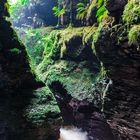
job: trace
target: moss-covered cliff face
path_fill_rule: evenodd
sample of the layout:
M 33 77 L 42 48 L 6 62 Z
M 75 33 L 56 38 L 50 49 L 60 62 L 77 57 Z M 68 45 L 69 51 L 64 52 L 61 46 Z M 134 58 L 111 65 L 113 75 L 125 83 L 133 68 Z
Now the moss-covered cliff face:
M 41 82 L 37 82 L 35 76 L 31 71 L 29 64 L 29 58 L 27 54 L 26 49 L 22 42 L 19 39 L 16 33 L 12 28 L 10 22 L 5 19 L 9 15 L 7 9 L 7 4 L 5 0 L 0 2 L 0 91 L 1 89 L 0 96 L 0 140 L 33 140 L 54 139 L 55 136 L 61 121 L 60 116 L 60 111 L 55 100 L 53 95 L 47 87 L 41 87 L 45 85 Z
M 102 21 L 98 26 L 73 28 L 71 27 L 59 30 L 53 29 L 47 34 L 42 36 L 44 43 L 42 49 L 42 53 L 38 56 L 41 58 L 34 68 L 36 74 L 52 91 L 55 95 L 61 111 L 65 123 L 70 124 L 74 124 L 83 128 L 91 134 L 94 133 L 96 137 L 104 140 L 107 139 L 134 139 L 138 140 L 140 138 L 139 131 L 139 100 L 140 98 L 139 93 L 140 89 L 139 70 L 140 66 L 139 64 L 140 60 L 139 41 L 139 25 L 140 21 L 139 16 L 139 9 L 140 5 L 139 1 L 122 1 L 117 0 L 113 1 L 106 1 L 106 6 L 109 16 L 105 16 Z M 95 123 L 94 120 L 98 118 L 99 122 L 103 119 L 101 111 L 103 111 L 113 131 L 115 138 L 112 137 L 108 126 L 104 127 L 101 123 Z M 91 119 L 99 128 L 99 133 L 97 132 L 95 127 L 90 123 Z M 89 113 L 81 110 L 81 107 L 84 111 L 84 108 L 89 109 Z M 107 130 L 108 137 L 101 132 Z M 87 127 L 94 129 L 93 131 L 87 129 Z M 99 136 L 99 134 L 103 136 L 103 138 Z
M 94 45 L 92 45 L 93 36 L 97 29 L 95 26 L 91 27 L 73 28 L 70 27 L 66 29 L 60 30 L 53 30 L 50 34 L 44 35 L 43 34 L 42 40 L 45 40 L 43 44 L 42 52 L 39 57 L 43 57 L 39 64 L 35 63 L 32 67 L 39 79 L 41 79 L 46 85 L 51 86 L 53 83 L 58 82 L 67 90 L 68 94 L 72 95 L 73 97 L 78 99 L 81 100 L 87 100 L 92 103 L 94 99 L 97 103 L 100 99 L 100 108 L 101 106 L 101 99 L 100 94 L 96 93 L 97 89 L 95 85 L 102 81 L 103 82 L 105 82 L 106 74 L 104 70 L 93 51 L 92 46 L 94 47 Z M 28 51 L 31 58 L 33 57 L 33 52 Z M 34 61 L 38 61 L 37 57 Z M 102 91 L 103 89 L 98 88 Z M 95 97 L 94 95 L 95 92 Z
M 22 43 L 18 38 L 15 32 L 11 27 L 11 23 L 6 20 L 6 16 L 8 16 L 8 14 L 6 7 L 7 9 L 5 1 L 2 1 L 0 7 L 0 30 L 0 80 L 1 78 L 0 84 L 0 88 L 5 91 L 10 88 L 12 90 L 19 88 L 33 87 L 37 85 L 34 79 L 34 77 L 31 73 L 29 65 L 28 58 L 24 45 Z
M 20 117 L 24 115 L 24 119 L 18 118 L 24 122 L 22 128 L 27 130 L 26 140 L 35 139 L 39 140 L 50 139 L 54 139 L 50 136 L 55 136 L 58 129 L 61 125 L 74 125 L 88 132 L 89 139 L 110 140 L 140 140 L 140 124 L 139 122 L 140 108 L 139 104 L 140 100 L 139 90 L 140 91 L 140 39 L 140 2 L 136 0 L 131 0 L 127 2 L 126 0 L 107 0 L 98 7 L 95 1 L 92 1 L 88 1 L 86 16 L 82 19 L 77 19 L 75 11 L 77 5 L 77 1 L 72 1 L 71 9 L 69 15 L 74 12 L 74 13 L 70 19 L 70 23 L 80 23 L 80 26 L 86 25 L 86 21 L 88 21 L 88 25 L 92 25 L 94 26 L 77 27 L 70 26 L 67 28 L 46 27 L 38 29 L 24 30 L 24 34 L 20 34 L 27 48 L 25 49 L 23 44 L 19 42 L 9 22 L 5 20 L 5 17 L 8 13 L 4 9 L 4 0 L 1 5 L 0 30 L 0 76 L 1 80 L 0 87 L 3 91 L 15 91 L 15 89 L 28 89 L 32 87 L 36 87 L 36 83 L 30 71 L 29 62 L 32 70 L 36 75 L 38 79 L 44 83 L 44 87 L 39 88 L 33 91 L 23 92 L 23 95 L 16 94 L 16 96 L 9 97 L 11 105 L 17 107 L 19 104 L 19 109 L 12 111 L 8 110 L 11 114 L 17 112 L 22 108 L 23 112 L 20 112 Z M 65 22 L 68 16 L 64 14 L 61 18 L 61 22 Z M 63 0 L 63 6 L 65 6 L 69 1 Z M 18 123 L 10 124 L 10 129 Z M 3 110 L 9 108 L 6 103 Z M 11 119 L 18 119 L 15 116 Z M 19 100 L 23 100 L 20 105 Z M 17 101 L 17 104 L 12 104 Z M 9 118 L 6 113 L 6 118 Z M 29 57 L 27 59 L 27 52 Z M 16 139 L 14 136 L 12 140 Z M 96 11 L 98 14 L 95 16 Z M 34 130 L 31 126 L 35 128 Z
M 38 63 L 34 63 L 32 67 L 39 79 L 43 81 L 45 85 L 49 87 L 56 98 L 61 111 L 61 114 L 65 124 L 70 125 L 75 125 L 78 127 L 80 127 L 89 132 L 90 136 L 97 138 L 109 140 L 114 139 L 110 128 L 106 121 L 101 112 L 104 110 L 104 98 L 111 82 L 107 77 L 106 73 L 102 65 L 95 55 L 94 51 L 94 46 L 92 43 L 94 34 L 96 33 L 97 27 L 89 27 L 75 28 L 71 27 L 64 29 L 51 31 L 49 34 L 43 34 L 42 41 L 43 46 L 43 50 L 39 57 L 43 56 Z M 33 60 L 33 52 L 29 50 L 29 55 Z M 35 62 L 39 61 L 35 58 Z M 40 38 L 37 42 L 38 45 Z M 93 124 L 90 122 L 94 122 Z M 92 130 L 89 129 L 92 128 Z

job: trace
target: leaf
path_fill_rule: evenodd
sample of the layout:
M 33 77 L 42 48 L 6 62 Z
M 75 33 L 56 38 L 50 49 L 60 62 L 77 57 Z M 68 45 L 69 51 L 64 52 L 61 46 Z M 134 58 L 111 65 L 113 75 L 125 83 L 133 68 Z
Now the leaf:
M 96 17 L 99 17 L 103 15 L 106 10 L 107 9 L 103 6 L 100 8 L 99 8 L 96 14 Z
M 55 16 L 59 17 L 65 13 L 65 10 L 64 9 L 60 9 L 60 8 L 56 6 L 52 8 L 53 11 Z
M 99 8 L 104 4 L 104 0 L 98 0 L 97 5 L 98 9 Z

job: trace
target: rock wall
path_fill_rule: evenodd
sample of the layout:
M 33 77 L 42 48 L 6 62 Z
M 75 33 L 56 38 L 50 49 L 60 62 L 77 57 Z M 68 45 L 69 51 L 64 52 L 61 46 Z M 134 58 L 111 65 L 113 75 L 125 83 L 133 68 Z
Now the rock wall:
M 114 131 L 116 135 L 117 139 L 123 139 L 136 140 L 140 139 L 140 125 L 139 121 L 140 107 L 139 103 L 140 101 L 140 76 L 139 78 L 140 72 L 139 70 L 140 66 L 140 56 L 139 45 L 135 43 L 130 43 L 130 34 L 132 29 L 140 24 L 139 15 L 135 15 L 136 21 L 130 23 L 130 19 L 133 20 L 133 12 L 135 13 L 134 7 L 130 7 L 128 6 L 132 5 L 139 6 L 139 2 L 129 1 L 125 8 L 125 10 L 119 19 L 119 21 L 123 20 L 124 22 L 112 28 L 106 27 L 105 26 L 99 29 L 99 34 L 97 42 L 95 44 L 97 53 L 99 58 L 103 63 L 108 72 L 108 76 L 112 79 L 114 85 L 110 88 L 109 93 L 106 97 L 105 104 L 105 113 L 110 125 Z M 108 1 L 107 7 L 109 11 L 113 11 L 117 14 L 120 8 L 124 9 L 123 7 L 126 2 L 125 1 L 118 4 L 120 0 L 112 2 L 113 1 Z M 126 24 L 125 20 L 128 20 L 128 23 L 131 24 L 128 28 Z M 128 19 L 125 19 L 127 15 L 132 16 Z M 110 8 L 109 4 L 113 4 L 114 6 Z M 136 32 L 139 32 L 138 27 Z M 132 11 L 132 15 L 130 14 Z
M 59 109 L 54 98 L 46 88 L 48 87 L 40 88 L 45 85 L 41 82 L 37 82 L 35 75 L 31 71 L 29 63 L 29 58 L 27 54 L 26 49 L 22 42 L 19 39 L 16 33 L 12 28 L 10 22 L 5 19 L 9 14 L 7 10 L 6 0 L 0 1 L 0 140 L 33 140 L 55 139 L 56 133 L 58 129 L 58 122 L 57 118 L 60 118 Z M 59 119 L 59 126 L 61 121 Z M 47 122 L 46 120 L 47 117 Z M 45 124 L 44 122 L 45 119 Z
M 106 7 L 109 13 L 100 23 L 96 23 L 96 26 L 75 28 L 71 27 L 59 30 L 54 29 L 44 36 L 45 40 L 45 43 L 42 57 L 35 67 L 35 73 L 46 86 L 45 88 L 37 90 L 29 101 L 31 103 L 26 105 L 26 112 L 29 120 L 34 121 L 40 124 L 45 124 L 35 131 L 39 135 L 32 135 L 40 140 L 47 138 L 46 127 L 58 129 L 58 123 L 53 120 L 60 118 L 60 113 L 56 102 L 57 101 L 61 111 L 61 115 L 64 121 L 64 125 L 74 125 L 82 128 L 89 133 L 89 139 L 112 140 L 140 140 L 140 125 L 139 121 L 140 113 L 140 105 L 139 107 L 140 97 L 139 93 L 140 89 L 140 51 L 139 36 L 140 26 L 139 1 L 129 1 L 111 0 L 106 0 Z M 29 65 L 27 61 L 27 55 L 24 46 L 17 41 L 17 37 L 11 27 L 11 24 L 4 19 L 8 14 L 4 7 L 5 1 L 3 1 L 0 6 L 1 11 L 0 24 L 0 75 L 1 80 L 0 87 L 2 90 L 34 87 L 36 85 L 32 76 Z M 54 122 L 53 128 L 46 122 Z M 52 93 L 57 97 L 55 101 Z M 59 120 L 58 120 L 61 124 L 63 123 Z M 48 85 L 52 92 L 48 88 Z
M 49 39 L 53 39 L 51 46 L 51 54 L 49 50 L 45 49 L 44 54 L 49 57 L 44 57 L 43 61 L 39 65 L 36 71 L 45 84 L 49 85 L 53 92 L 56 96 L 63 118 L 67 124 L 74 124 L 85 129 L 90 133 L 94 134 L 97 136 L 90 135 L 102 139 L 111 139 L 124 140 L 128 139 L 133 140 L 138 140 L 140 136 L 139 131 L 139 115 L 140 111 L 139 100 L 140 98 L 139 93 L 140 89 L 139 70 L 140 66 L 139 64 L 140 60 L 139 41 L 139 3 L 138 1 L 120 1 L 115 0 L 113 1 L 106 1 L 106 7 L 108 11 L 108 16 L 104 18 L 100 24 L 98 22 L 98 27 L 69 28 L 55 31 L 51 34 Z M 106 84 L 103 84 L 103 79 L 97 82 L 93 81 L 95 75 L 101 71 L 101 61 L 106 70 Z M 102 125 L 105 119 L 111 127 L 115 137 L 111 137 L 111 131 L 105 120 L 106 128 Z M 99 133 L 103 135 L 103 138 L 99 136 L 94 125 L 96 126 L 95 120 L 97 120 L 101 123 L 97 123 Z M 107 135 L 102 134 L 102 131 L 106 132 Z M 83 108 L 85 108 L 89 111 L 85 112 Z M 102 112 L 106 117 L 106 119 L 104 118 Z M 95 88 L 91 86 L 95 84 Z M 92 105 L 89 104 L 91 100 Z M 88 128 L 95 128 L 89 130 Z M 101 101 L 98 97 L 101 97 Z M 110 130 L 107 133 L 106 130 Z M 92 122 L 92 125 L 89 123 Z
M 7 13 L 6 1 L 2 1 L 0 5 L 1 12 L 0 13 L 0 55 L 0 77 L 1 81 L 0 82 L 0 86 L 1 90 L 6 90 L 10 88 L 12 90 L 19 88 L 25 88 L 37 86 L 37 82 L 35 81 L 35 77 L 31 73 L 29 64 L 28 60 L 30 59 L 28 57 L 24 46 L 17 36 L 14 30 L 12 29 L 11 24 L 10 22 L 6 20 L 6 16 L 10 15 Z

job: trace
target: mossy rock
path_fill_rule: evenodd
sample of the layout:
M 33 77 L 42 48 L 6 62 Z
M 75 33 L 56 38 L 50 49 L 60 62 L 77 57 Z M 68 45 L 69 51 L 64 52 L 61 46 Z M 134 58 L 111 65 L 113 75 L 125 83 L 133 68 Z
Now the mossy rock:
M 33 124 L 37 125 L 41 125 L 45 123 L 49 124 L 50 125 L 60 119 L 60 111 L 56 101 L 53 95 L 49 89 L 48 87 L 42 87 L 44 88 L 40 88 L 34 91 L 33 96 L 33 97 L 30 104 L 26 110 L 26 115 L 30 123 L 31 122 Z
M 128 26 L 139 23 L 140 19 L 140 1 L 138 0 L 129 0 L 128 4 L 127 4 L 123 13 L 123 20 Z
M 64 59 L 70 59 L 74 60 L 81 59 L 84 54 L 83 53 L 83 52 L 86 48 L 87 47 L 91 48 L 92 44 L 93 35 L 96 31 L 96 27 L 92 26 L 93 27 L 86 27 L 76 28 L 72 28 L 70 27 L 64 30 L 60 31 L 60 39 L 62 43 L 61 50 L 61 58 Z
M 96 90 L 95 85 L 100 81 L 99 78 L 99 73 L 95 73 L 87 68 L 88 66 L 87 62 L 85 61 L 78 63 L 77 63 L 73 61 L 59 60 L 60 61 L 56 61 L 55 64 L 50 67 L 47 71 L 42 74 L 42 77 L 44 81 L 46 84 L 51 86 L 54 82 L 58 82 L 61 83 L 64 88 L 67 92 L 67 94 L 69 94 L 73 97 L 79 100 L 87 100 L 87 101 L 95 103 L 95 106 L 100 107 L 101 107 L 101 101 L 99 93 L 101 92 L 96 92 Z M 102 88 L 101 89 L 102 91 Z
M 67 94 L 69 94 L 73 97 L 79 100 L 86 100 L 90 102 L 93 102 L 97 107 L 101 108 L 101 93 L 103 89 L 102 85 L 101 88 L 97 90 L 96 89 L 95 85 L 105 78 L 101 77 L 100 70 L 100 64 L 97 59 L 94 53 L 93 54 L 92 45 L 93 37 L 95 33 L 97 28 L 93 26 L 94 27 L 88 27 L 74 28 L 70 27 L 66 29 L 60 30 L 55 30 L 51 32 L 49 36 L 46 36 L 46 44 L 44 47 L 43 57 L 43 61 L 38 65 L 35 71 L 40 80 L 42 80 L 46 85 L 51 87 L 51 85 L 55 82 L 60 82 L 67 92 Z M 85 55 L 86 57 L 83 56 Z M 81 59 L 76 59 L 79 58 Z
M 75 59 L 80 56 L 85 48 L 85 46 L 88 46 L 88 48 L 92 48 L 89 46 L 92 46 L 92 42 L 93 34 L 95 33 L 96 29 L 96 27 L 92 26 L 94 27 L 88 27 L 74 28 L 70 27 L 62 30 L 55 30 L 50 33 L 50 35 L 45 36 L 43 40 L 47 43 L 44 44 L 44 51 L 42 57 L 42 61 L 37 67 L 35 71 L 40 78 L 41 73 L 47 71 L 48 67 L 49 67 L 54 64 L 55 61 L 61 59 Z M 72 43 L 75 42 L 76 40 L 76 43 Z
M 132 26 L 132 27 L 129 32 L 128 36 L 129 42 L 130 45 L 134 45 L 138 48 L 136 49 L 140 49 L 140 24 L 138 25 L 136 25 Z

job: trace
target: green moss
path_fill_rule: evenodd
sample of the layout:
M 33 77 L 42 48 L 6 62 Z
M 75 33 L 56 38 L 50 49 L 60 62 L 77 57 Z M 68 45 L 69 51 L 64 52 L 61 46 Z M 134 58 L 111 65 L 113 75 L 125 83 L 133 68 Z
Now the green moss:
M 59 43 L 58 41 L 59 31 L 54 31 L 49 34 L 51 35 L 48 35 L 42 39 L 45 41 L 43 54 L 42 58 L 42 62 L 37 66 L 36 71 L 36 72 L 39 77 L 39 78 L 43 79 L 45 79 L 41 76 L 44 71 L 48 71 L 47 70 L 50 64 L 51 66 L 58 57 L 59 59 L 60 51 Z
M 66 54 L 70 55 L 71 57 L 75 57 L 80 53 L 81 49 L 77 48 L 75 47 L 77 46 L 71 46 L 73 51 L 68 51 L 67 44 L 71 42 L 71 40 L 77 38 L 81 38 L 82 41 L 80 45 L 91 44 L 92 44 L 92 37 L 96 30 L 96 27 L 92 26 L 94 27 L 88 27 L 74 28 L 70 27 L 63 30 L 55 30 L 50 33 L 50 35 L 46 35 L 43 39 L 44 43 L 45 41 L 44 47 L 44 51 L 42 57 L 42 62 L 37 66 L 36 71 L 37 75 L 41 78 L 40 79 L 44 81 L 46 79 L 42 73 L 46 72 L 50 66 L 54 64 L 56 60 L 60 59 L 61 58 Z
M 21 52 L 22 51 L 17 48 L 12 48 L 14 49 L 10 49 L 10 52 L 14 54 L 19 55 Z
M 83 33 L 83 44 L 86 44 L 91 45 L 91 43 L 93 39 L 93 37 L 97 30 L 97 27 L 93 26 L 89 27 L 84 28 Z
M 129 1 L 125 8 L 123 15 L 123 20 L 128 26 L 139 23 L 140 19 L 140 2 L 138 1 L 133 0 L 129 0 Z
M 33 96 L 34 96 L 31 101 L 30 104 L 26 110 L 26 115 L 27 117 L 30 122 L 37 125 L 41 125 L 45 122 L 49 123 L 49 122 L 51 118 L 53 119 L 53 118 L 55 119 L 59 119 L 60 116 L 59 115 L 60 111 L 55 99 L 53 95 L 49 89 L 48 87 L 43 87 L 45 88 L 36 89 L 38 90 L 34 91 Z M 54 121 L 56 120 L 54 120 L 52 120 Z
M 67 90 L 68 94 L 69 94 L 76 98 L 80 100 L 86 100 L 93 101 L 94 97 L 94 91 L 95 89 L 93 88 L 95 83 L 98 82 L 94 79 L 96 79 L 97 75 L 98 74 L 94 73 L 88 69 L 83 67 L 88 63 L 86 61 L 78 64 L 72 61 L 68 61 L 62 60 L 61 61 L 57 61 L 55 64 L 50 67 L 48 71 L 47 71 L 42 75 L 46 78 L 45 82 L 49 85 L 53 82 L 55 81 L 59 81 L 64 87 Z
M 67 91 L 69 95 L 70 94 L 74 97 L 80 100 L 87 100 L 91 102 L 95 102 L 96 106 L 98 104 L 97 102 L 101 100 L 98 94 L 100 91 L 97 93 L 95 85 L 100 81 L 101 81 L 101 77 L 102 77 L 100 73 L 96 73 L 92 70 L 88 69 L 92 64 L 86 60 L 78 61 L 73 61 L 73 59 L 80 55 L 82 53 L 82 49 L 85 47 L 91 47 L 94 35 L 97 30 L 97 28 L 93 26 L 91 27 L 86 27 L 74 28 L 70 27 L 62 30 L 56 30 L 52 31 L 49 35 L 44 36 L 42 39 L 44 42 L 44 49 L 42 57 L 42 61 L 37 66 L 35 70 L 36 74 L 39 78 L 41 80 L 47 85 L 51 85 L 52 83 L 56 81 L 60 82 Z M 46 112 L 44 105 L 39 105 L 36 110 L 31 111 L 29 116 L 33 116 L 33 118 L 37 118 L 39 117 L 38 113 L 41 112 Z M 97 90 L 102 90 L 102 87 Z M 62 57 L 65 55 L 67 57 Z M 40 109 L 38 108 L 41 107 Z M 36 111 L 39 110 L 41 111 Z
M 33 71 L 35 71 L 36 66 L 41 62 L 42 62 L 43 58 L 43 54 L 45 47 L 46 43 L 46 39 L 50 32 L 52 31 L 53 27 L 48 27 L 46 28 L 33 29 L 27 30 L 26 29 L 18 31 L 20 35 L 21 33 L 22 35 L 21 37 L 26 47 L 27 52 L 30 58 L 30 65 Z
M 97 28 L 94 26 L 89 26 L 89 27 L 73 28 L 68 28 L 62 31 L 61 32 L 61 36 L 63 44 L 63 45 L 61 49 L 61 54 L 62 56 L 64 52 L 65 53 L 67 49 L 66 47 L 68 43 L 69 42 L 73 39 L 77 38 L 81 38 L 82 42 L 81 46 L 82 45 L 84 46 L 86 44 L 89 46 L 91 46 L 94 33 L 95 33 Z M 76 54 L 77 49 L 76 51 L 75 48 L 73 48 L 73 49 Z M 74 47 L 76 46 L 72 46 Z
M 136 45 L 139 50 L 140 48 L 140 25 L 134 25 L 130 30 L 128 36 L 130 46 L 131 45 Z

